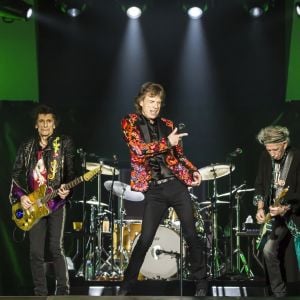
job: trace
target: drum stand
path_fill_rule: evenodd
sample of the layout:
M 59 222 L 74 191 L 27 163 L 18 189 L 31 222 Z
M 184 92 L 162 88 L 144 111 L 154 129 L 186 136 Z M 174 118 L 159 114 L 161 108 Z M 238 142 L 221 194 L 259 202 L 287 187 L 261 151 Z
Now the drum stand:
M 240 232 L 241 228 L 240 223 L 240 203 L 241 197 L 239 192 L 238 190 L 235 196 L 236 202 L 235 211 L 236 209 L 236 227 L 233 229 L 236 231 L 236 248 L 233 252 L 236 256 L 236 271 L 240 273 L 245 272 L 248 278 L 253 278 L 254 274 L 253 273 L 248 265 L 246 258 L 240 247 L 240 237 L 237 233 Z M 242 269 L 241 266 L 241 262 L 242 264 Z
M 125 212 L 124 205 L 124 194 L 126 190 L 124 186 L 123 191 L 123 192 L 120 196 L 119 219 L 120 217 L 120 226 L 119 245 L 120 260 L 119 271 L 121 276 L 123 276 L 125 267 L 124 266 L 124 259 L 125 257 L 128 258 L 126 254 L 128 254 L 127 253 L 124 248 L 123 243 L 124 245 L 124 234 L 123 225 Z
M 91 205 L 90 220 L 90 224 L 88 238 L 88 239 L 85 246 L 84 244 L 84 251 L 85 257 L 84 255 L 83 261 L 80 267 L 79 268 L 78 274 L 82 274 L 86 280 L 91 280 L 95 279 L 96 260 L 97 260 L 96 254 L 95 249 L 96 251 L 96 243 L 95 220 L 95 213 L 96 209 L 94 205 Z
M 217 210 L 217 190 L 216 177 L 213 181 L 213 195 L 211 200 L 212 206 L 212 238 L 211 259 L 211 277 L 214 278 L 220 277 L 221 273 L 220 274 L 221 269 L 221 265 L 220 260 L 218 242 L 218 231 Z

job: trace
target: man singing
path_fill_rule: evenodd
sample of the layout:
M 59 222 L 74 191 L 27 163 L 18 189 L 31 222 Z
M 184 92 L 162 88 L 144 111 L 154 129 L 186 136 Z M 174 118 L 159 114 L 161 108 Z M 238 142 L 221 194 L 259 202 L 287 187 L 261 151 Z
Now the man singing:
M 188 245 L 191 258 L 191 265 L 193 276 L 196 281 L 196 296 L 205 296 L 207 292 L 206 269 L 202 246 L 196 232 L 191 199 L 187 187 L 192 186 L 199 186 L 201 182 L 201 176 L 197 169 L 184 155 L 180 140 L 188 133 L 178 133 L 178 129 L 174 127 L 173 122 L 159 116 L 161 108 L 164 104 L 165 94 L 164 88 L 160 84 L 148 82 L 141 86 L 140 90 L 135 100 L 135 105 L 137 113 L 126 116 L 121 122 L 124 138 L 130 150 L 131 162 L 131 189 L 145 193 L 145 206 L 141 234 L 139 239 L 132 253 L 129 264 L 124 274 L 124 280 L 118 295 L 126 295 L 131 293 L 133 285 L 136 281 L 147 251 L 151 245 L 157 229 L 169 206 L 174 208 L 181 222 L 184 238 Z

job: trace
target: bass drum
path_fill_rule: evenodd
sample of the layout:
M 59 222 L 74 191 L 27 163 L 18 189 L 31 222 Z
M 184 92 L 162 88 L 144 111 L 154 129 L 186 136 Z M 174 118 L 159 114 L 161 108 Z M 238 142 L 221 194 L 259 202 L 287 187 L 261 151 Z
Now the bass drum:
M 172 229 L 169 228 L 162 225 L 161 224 L 158 228 L 151 246 L 146 254 L 144 262 L 139 272 L 148 279 L 167 279 L 177 274 L 180 255 L 180 237 L 178 233 Z M 134 249 L 141 234 L 138 234 L 135 239 L 132 246 L 132 250 Z M 183 247 L 183 259 L 185 256 L 185 247 Z

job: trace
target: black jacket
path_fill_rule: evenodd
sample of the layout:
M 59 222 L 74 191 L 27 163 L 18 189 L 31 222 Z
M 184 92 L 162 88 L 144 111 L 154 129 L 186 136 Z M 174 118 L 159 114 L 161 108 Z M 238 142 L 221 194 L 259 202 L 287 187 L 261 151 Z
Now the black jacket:
M 75 149 L 73 142 L 70 137 L 63 135 L 54 135 L 49 138 L 47 147 L 43 150 L 43 159 L 48 172 L 47 186 L 57 190 L 62 183 L 66 183 L 74 179 L 75 175 L 74 165 Z M 37 152 L 39 148 L 39 137 L 33 137 L 22 143 L 18 150 L 12 172 L 12 181 L 10 195 L 10 199 L 11 203 L 18 201 L 22 195 L 32 192 L 34 188 L 33 183 L 32 172 L 37 162 Z M 53 170 L 53 161 L 56 161 L 55 165 L 57 166 Z M 48 176 L 52 174 L 54 176 Z
M 293 152 L 293 158 L 286 180 L 285 187 L 289 187 L 288 192 L 284 199 L 292 207 L 289 213 L 290 214 L 300 215 L 300 151 L 292 147 L 288 150 Z M 257 175 L 255 182 L 255 196 L 261 196 L 266 202 L 270 197 L 271 189 L 270 189 L 272 177 L 272 165 L 271 158 L 268 152 L 264 149 L 260 157 L 258 170 Z

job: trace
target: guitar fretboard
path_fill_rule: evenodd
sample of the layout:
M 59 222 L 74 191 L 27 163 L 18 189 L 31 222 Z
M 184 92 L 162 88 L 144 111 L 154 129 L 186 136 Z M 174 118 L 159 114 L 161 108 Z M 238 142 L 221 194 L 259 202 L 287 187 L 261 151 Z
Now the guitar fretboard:
M 86 181 L 90 180 L 102 170 L 100 169 L 102 168 L 98 167 L 86 173 L 82 176 L 80 176 L 76 178 L 70 182 L 65 184 L 65 189 L 70 189 L 74 187 L 85 180 Z M 56 197 L 58 194 L 59 189 L 57 189 L 47 194 L 41 199 L 41 203 L 44 204 L 51 199 Z
M 65 185 L 65 189 L 70 189 L 74 187 L 83 181 L 83 176 L 81 176 L 74 179 L 74 180 L 66 184 Z M 43 203 L 45 203 L 51 199 L 56 197 L 58 194 L 59 189 L 57 189 L 46 195 L 45 196 L 41 201 Z

